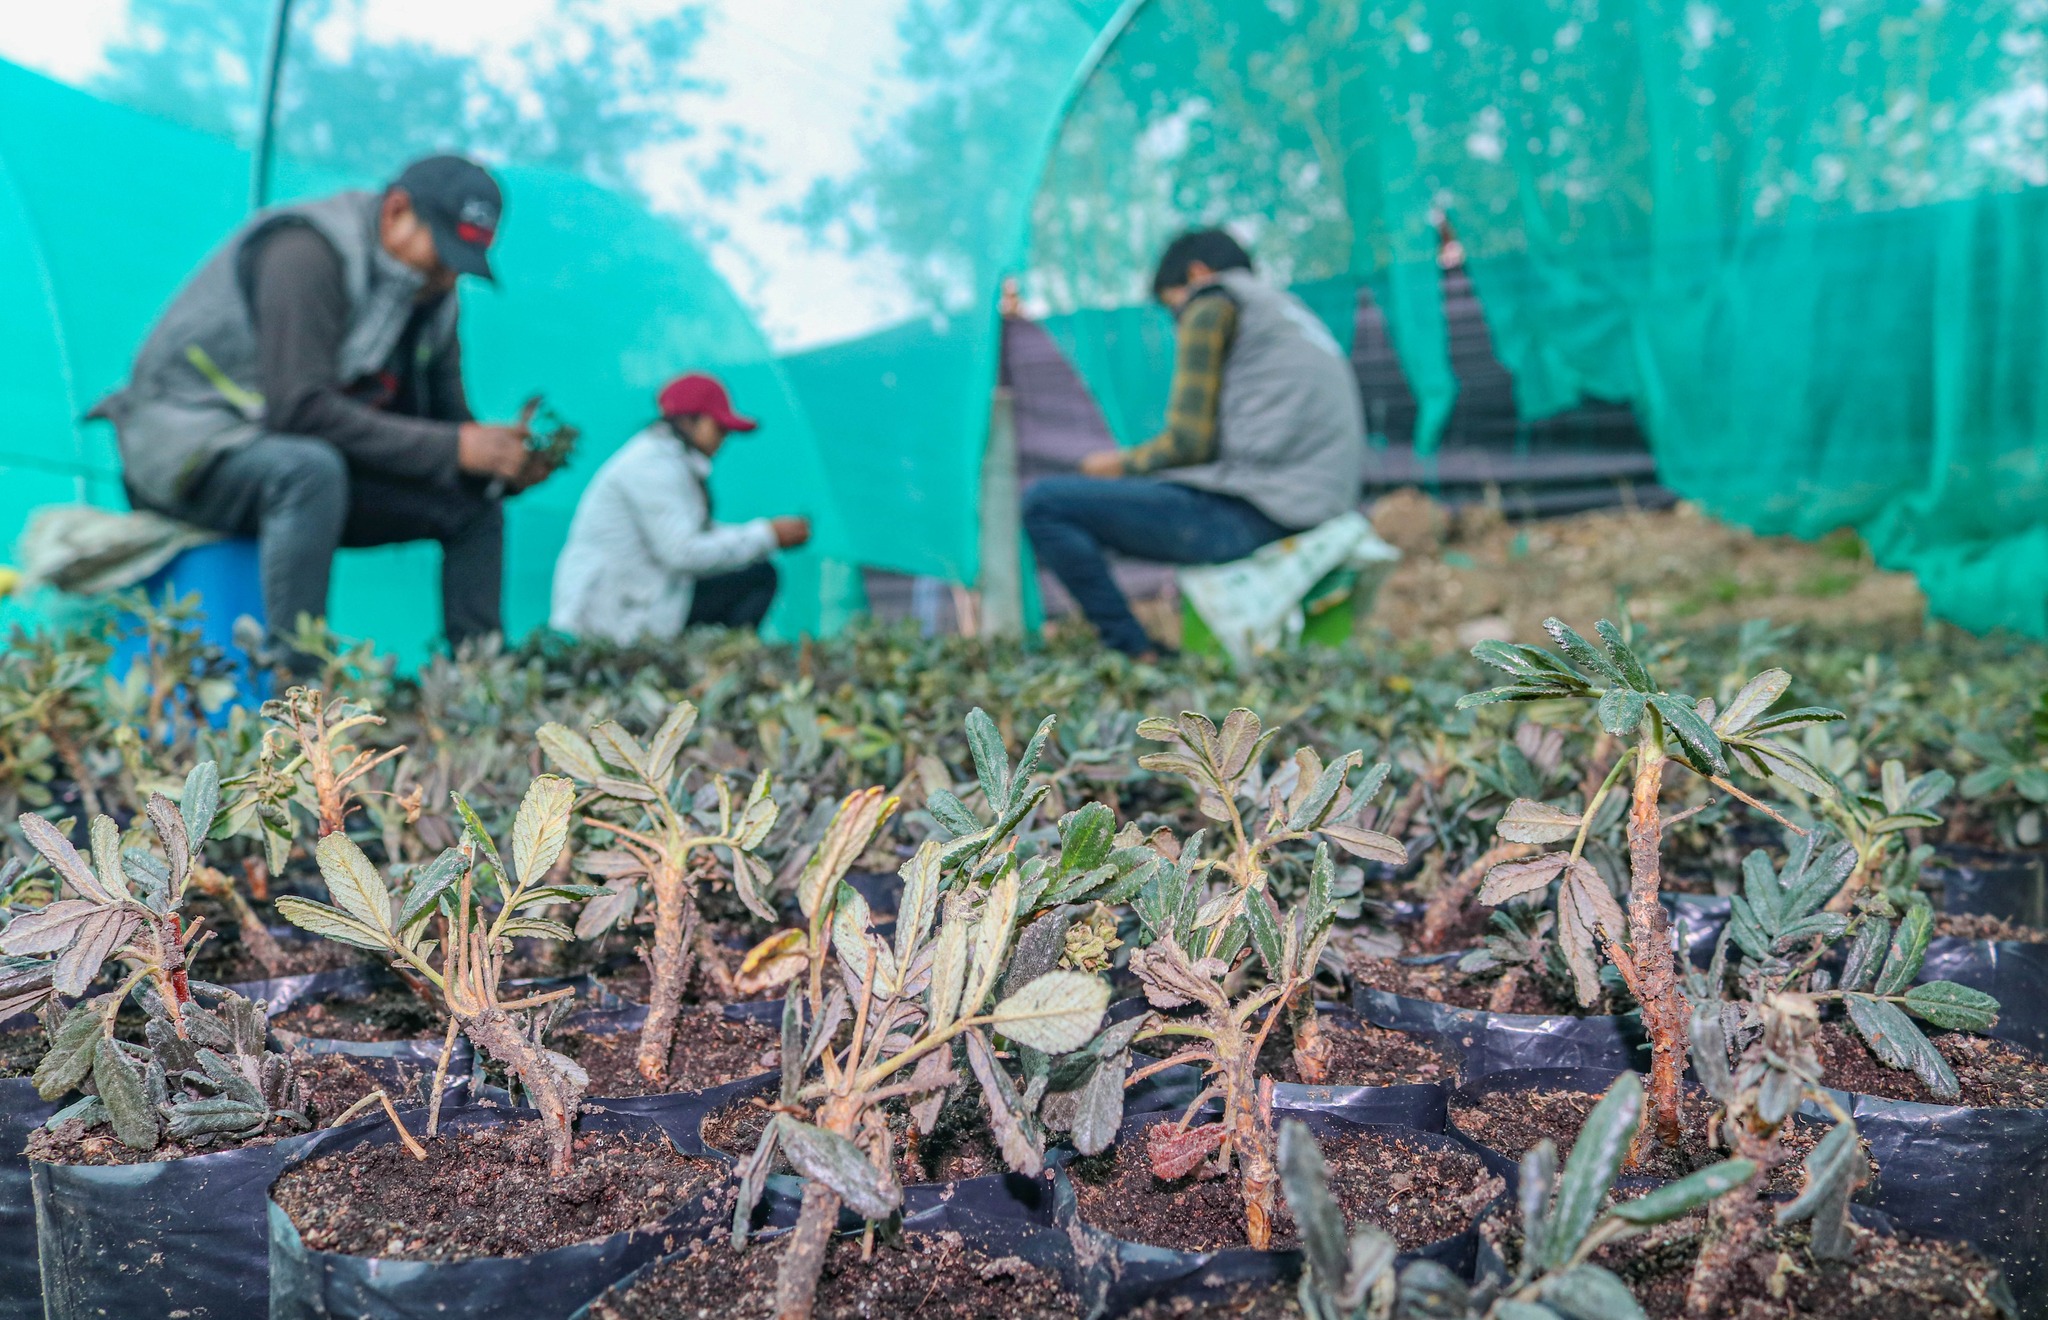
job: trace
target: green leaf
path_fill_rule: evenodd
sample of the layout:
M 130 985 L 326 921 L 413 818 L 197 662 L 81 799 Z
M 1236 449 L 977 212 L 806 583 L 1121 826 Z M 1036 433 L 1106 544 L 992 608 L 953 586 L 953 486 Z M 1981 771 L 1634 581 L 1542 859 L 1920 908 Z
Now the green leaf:
M 1607 1213 L 1625 1222 L 1642 1227 L 1657 1225 L 1680 1217 L 1749 1182 L 1755 1175 L 1757 1166 L 1753 1161 L 1744 1159 L 1725 1160 L 1658 1188 L 1635 1200 L 1616 1203 Z
M 1010 787 L 1008 754 L 999 730 L 991 717 L 978 705 L 968 715 L 965 723 L 968 742 L 977 777 L 990 811 L 999 814 L 1009 805 Z
M 1380 832 L 1348 824 L 1326 823 L 1319 827 L 1319 833 L 1354 856 L 1395 866 L 1404 865 L 1408 859 L 1407 849 L 1399 840 Z
M 1114 847 L 1114 837 L 1117 827 L 1114 814 L 1102 803 L 1089 803 L 1060 819 L 1058 828 L 1061 841 L 1060 875 L 1069 876 L 1093 870 L 1106 864 Z
M 1833 796 L 1834 788 L 1827 778 L 1802 755 L 1778 743 L 1750 740 L 1746 737 L 1730 744 L 1749 755 L 1764 773 L 1815 797 Z
M 1824 943 L 1832 943 L 1845 932 L 1850 919 L 1837 913 L 1819 912 L 1804 917 L 1785 926 L 1774 945 L 1776 952 L 1789 952 L 1803 942 L 1817 937 Z
M 1906 1011 L 1939 1028 L 1981 1033 L 1990 1031 L 1996 1023 L 2000 1007 L 1999 1001 L 1985 992 L 1950 981 L 1938 980 L 1913 986 L 1903 995 L 1903 1006 Z
M 1558 680 L 1527 682 L 1467 695 L 1458 699 L 1457 708 L 1462 709 L 1504 702 L 1531 702 L 1578 698 L 1587 695 L 1587 688 L 1575 679 L 1570 681 Z
M 49 1048 L 34 1071 L 33 1082 L 39 1095 L 45 1100 L 54 1101 L 78 1085 L 93 1070 L 95 1048 L 102 1038 L 105 1025 L 104 1000 L 82 1002 L 72 1007 L 60 1021 Z
M 696 706 L 688 701 L 679 701 L 671 711 L 649 745 L 649 761 L 650 779 L 659 782 L 667 779 L 684 743 L 695 724 L 698 714 Z
M 1770 956 L 1773 941 L 1763 928 L 1746 898 L 1740 894 L 1731 896 L 1731 910 L 1729 932 L 1736 943 L 1750 958 L 1760 961 Z
M 563 776 L 543 775 L 533 780 L 525 792 L 513 825 L 512 848 L 516 879 L 522 887 L 540 884 L 559 858 L 566 844 L 569 820 L 576 794 L 574 783 Z
M 895 935 L 895 949 L 898 966 L 908 968 L 925 941 L 937 913 L 942 875 L 938 860 L 938 844 L 928 839 L 898 871 L 904 883 L 898 907 Z
M 1554 1142 L 1544 1137 L 1522 1156 L 1517 1197 L 1524 1233 L 1525 1275 L 1534 1272 L 1535 1262 L 1547 1256 L 1551 1222 L 1550 1210 L 1557 1175 L 1557 1156 Z
M 1727 768 L 1719 739 L 1686 699 L 1671 694 L 1657 693 L 1648 697 L 1649 702 L 1679 742 L 1687 763 L 1704 775 L 1725 775 Z
M 1641 722 L 1646 705 L 1646 697 L 1639 691 L 1625 687 L 1616 687 L 1605 692 L 1596 706 L 1596 714 L 1600 724 L 1607 732 L 1617 737 L 1627 737 L 1634 734 Z
M 799 1172 L 831 1188 L 857 1215 L 870 1220 L 887 1219 L 901 1206 L 902 1190 L 893 1177 L 875 1168 L 858 1145 L 830 1130 L 781 1115 L 778 1119 L 782 1149 Z
M 1349 1243 L 1344 1218 L 1328 1185 L 1327 1167 L 1314 1138 L 1304 1123 L 1291 1117 L 1281 1122 L 1277 1142 L 1277 1163 L 1283 1192 L 1298 1229 L 1306 1263 L 1318 1291 L 1337 1301 L 1339 1309 L 1346 1309 L 1338 1295 L 1344 1291 L 1349 1269 Z
M 1918 976 L 1932 934 L 1933 918 L 1930 904 L 1918 895 L 1894 930 L 1888 955 L 1872 989 L 1876 995 L 1884 996 L 1898 994 Z
M 1639 1122 L 1643 1096 L 1641 1084 L 1633 1073 L 1621 1073 L 1587 1118 L 1567 1160 L 1560 1183 L 1548 1248 L 1543 1263 L 1546 1269 L 1556 1269 L 1570 1260 L 1589 1229 L 1633 1138 Z
M 104 886 L 118 898 L 128 898 L 124 870 L 121 861 L 120 831 L 111 818 L 97 815 L 90 824 L 89 838 L 95 874 Z
M 524 937 L 566 942 L 575 939 L 574 931 L 563 923 L 552 919 L 533 916 L 520 916 L 506 922 L 499 932 L 502 937 L 510 939 Z
M 1129 1056 L 1127 1051 L 1119 1051 L 1100 1058 L 1079 1092 L 1071 1134 L 1076 1149 L 1083 1155 L 1096 1155 L 1107 1149 L 1116 1138 L 1123 1117 L 1124 1085 Z
M 1610 688 L 1627 686 L 1627 681 L 1618 667 L 1580 634 L 1557 618 L 1553 617 L 1544 619 L 1543 626 L 1562 651 L 1567 659 L 1588 677 L 1597 679 Z
M 379 932 L 326 905 L 295 896 L 280 896 L 273 902 L 277 913 L 296 926 L 327 938 L 372 951 L 387 952 L 392 942 Z
M 1006 868 L 986 895 L 982 917 L 977 925 L 971 950 L 967 988 L 959 1010 L 964 1017 L 978 1014 L 1002 968 L 1016 914 L 1018 878 L 1014 868 Z
M 209 835 L 218 811 L 220 792 L 220 779 L 217 763 L 209 759 L 196 765 L 186 775 L 179 803 L 179 811 L 184 823 L 188 840 L 196 850 Z
M 1573 1320 L 1542 1304 L 1511 1299 L 1501 1299 L 1495 1302 L 1488 1313 L 1490 1320 Z M 1424 1313 L 1434 1315 L 1440 1312 L 1432 1311 Z M 1404 1294 L 1408 1285 L 1404 1282 Z M 1455 1312 L 1445 1312 L 1442 1314 L 1455 1314 Z
M 952 1023 L 958 1014 L 960 998 L 966 983 L 969 939 L 968 923 L 963 919 L 952 919 L 943 924 L 935 942 L 927 1009 L 932 1034 L 941 1031 Z
M 536 733 L 536 738 L 548 762 L 565 773 L 586 784 L 593 784 L 605 774 L 591 743 L 581 735 L 558 723 L 550 722 L 540 726 Z
M 1562 871 L 1570 859 L 1569 853 L 1556 852 L 1529 859 L 1501 863 L 1488 872 L 1475 900 L 1482 905 L 1494 906 L 1541 891 Z
M 1286 979 L 1280 918 L 1272 897 L 1262 889 L 1247 895 L 1244 907 L 1252 944 L 1264 967 L 1268 980 L 1276 983 Z
M 1826 708 L 1803 707 L 1778 712 L 1760 717 L 1751 723 L 1744 731 L 1747 736 L 1756 737 L 1768 733 L 1782 733 L 1818 724 L 1843 721 L 1846 717 L 1843 712 Z
M 637 740 L 615 721 L 605 720 L 592 728 L 592 742 L 599 757 L 605 763 L 618 768 L 630 770 L 644 780 L 652 778 L 645 750 Z
M 1496 826 L 1496 833 L 1502 838 L 1511 842 L 1530 844 L 1546 844 L 1575 838 L 1581 826 L 1582 816 L 1539 801 L 1523 798 L 1512 801 Z
M 1749 680 L 1730 701 L 1713 724 L 1714 732 L 1723 736 L 1738 733 L 1746 729 L 1776 702 L 1790 686 L 1791 677 L 1785 670 L 1773 668 L 1761 672 Z
M 507 871 L 490 834 L 479 817 L 461 793 L 450 791 L 451 801 L 464 823 L 467 835 L 483 853 L 485 859 L 504 884 Z
M 781 1100 L 785 1106 L 795 1106 L 805 1066 L 805 1040 L 803 1013 L 806 992 L 803 977 L 791 980 L 786 992 L 780 1027 L 781 1044 L 780 1048 Z
M 378 869 L 345 833 L 338 831 L 319 840 L 315 850 L 320 871 L 337 906 L 351 918 L 381 935 L 389 933 L 391 920 L 392 898 Z
M 927 795 L 927 808 L 942 827 L 946 829 L 954 839 L 974 834 L 983 828 L 982 824 L 966 806 L 952 793 L 940 788 Z
M 159 1117 L 148 1096 L 141 1073 L 114 1041 L 103 1036 L 95 1043 L 92 1072 L 94 1085 L 107 1112 L 116 1137 L 132 1149 L 147 1151 L 155 1149 L 162 1137 Z
M 88 899 L 59 899 L 44 907 L 16 917 L 0 933 L 0 950 L 10 955 L 23 956 L 52 953 L 67 948 L 78 936 L 84 922 L 107 909 Z
M 441 895 L 459 880 L 467 864 L 459 848 L 450 848 L 415 870 L 409 878 L 409 887 L 397 925 L 398 930 L 405 931 L 432 912 Z
M 119 900 L 102 885 L 66 835 L 48 820 L 33 814 L 24 814 L 19 817 L 19 826 L 28 842 L 76 892 L 87 899 L 104 906 Z
M 747 1240 L 753 1214 L 763 1192 L 784 1125 L 792 1121 L 779 1113 L 770 1117 L 754 1151 L 735 1168 L 737 1190 L 732 1228 L 732 1235 L 735 1249 L 743 1249 Z
M 1858 1130 L 1853 1122 L 1837 1122 L 1807 1154 L 1803 1162 L 1804 1184 L 1799 1196 L 1776 1211 L 1776 1223 L 1789 1224 L 1811 1216 L 1827 1202 L 1846 1191 L 1853 1192 L 1855 1182 L 1860 1181 L 1867 1166 L 1861 1147 Z
M 1933 1095 L 1944 1101 L 1953 1102 L 1960 1098 L 1959 1085 L 1951 1069 L 1915 1024 L 1898 1008 L 1888 1001 L 1852 993 L 1844 997 L 1844 1004 L 1853 1025 L 1882 1063 L 1891 1067 L 1914 1072 Z
M 1094 1035 L 1109 1001 L 1109 984 L 1095 976 L 1075 971 L 1055 970 L 1040 976 L 997 1004 L 992 1014 L 994 1029 L 1012 1040 L 1052 1054 L 1065 1053 L 1085 1045 Z
M 1017 788 L 1027 782 L 1038 769 L 1046 742 L 1057 723 L 1057 715 L 1048 715 L 1041 722 L 1029 740 L 1019 758 L 1010 780 L 1012 796 L 1014 800 Z
M 1890 934 L 1889 923 L 1882 920 L 1865 918 L 1857 928 L 1846 954 L 1840 984 L 1844 991 L 1866 991 L 1875 977 L 1886 949 Z
M 1595 623 L 1595 633 L 1606 646 L 1610 656 L 1630 685 L 1647 694 L 1656 690 L 1656 686 L 1643 664 L 1626 642 L 1618 628 L 1610 621 L 1602 619 Z
M 1743 893 L 1759 926 L 1768 933 L 1777 933 L 1783 924 L 1781 909 L 1782 890 L 1768 854 L 1757 848 L 1746 855 L 1741 864 L 1744 881 Z
M 1539 1291 L 1543 1303 L 1570 1320 L 1645 1320 L 1645 1314 L 1624 1282 L 1606 1269 L 1592 1264 L 1583 1264 L 1543 1281 Z

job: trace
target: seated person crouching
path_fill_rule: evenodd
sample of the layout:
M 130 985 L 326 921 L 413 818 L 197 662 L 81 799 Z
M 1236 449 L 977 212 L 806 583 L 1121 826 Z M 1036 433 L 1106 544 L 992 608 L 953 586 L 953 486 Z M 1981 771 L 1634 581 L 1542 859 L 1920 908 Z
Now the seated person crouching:
M 1154 294 L 1176 317 L 1176 360 L 1166 430 L 1143 445 L 1088 455 L 1078 476 L 1045 478 L 1025 492 L 1021 517 L 1039 562 L 1059 579 L 1107 645 L 1132 656 L 1152 656 L 1159 648 L 1144 632 L 1110 573 L 1105 551 L 1141 560 L 1193 565 L 1229 562 L 1355 507 L 1367 460 L 1363 413 L 1353 369 L 1328 331 L 1302 302 L 1255 277 L 1246 251 L 1223 231 L 1197 231 L 1174 240 L 1162 257 L 1153 281 Z
M 772 605 L 778 579 L 770 558 L 777 549 L 800 546 L 810 538 L 809 520 L 791 515 L 723 525 L 714 521 L 708 480 L 713 460 L 729 434 L 753 432 L 759 424 L 734 412 L 725 389 L 712 377 L 692 374 L 671 381 L 657 396 L 661 419 L 640 431 L 603 464 L 580 499 L 553 580 L 550 626 L 573 636 L 623 642 L 671 640 L 690 625 L 757 627 Z

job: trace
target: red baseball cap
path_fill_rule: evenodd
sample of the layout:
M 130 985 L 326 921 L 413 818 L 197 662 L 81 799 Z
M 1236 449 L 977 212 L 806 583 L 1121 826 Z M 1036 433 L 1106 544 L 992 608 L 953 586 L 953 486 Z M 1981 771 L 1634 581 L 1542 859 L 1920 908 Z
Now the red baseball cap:
M 678 377 L 663 387 L 658 396 L 658 408 L 664 419 L 685 415 L 708 415 L 728 432 L 750 432 L 757 429 L 758 421 L 734 413 L 727 391 L 715 378 L 705 374 L 693 373 Z

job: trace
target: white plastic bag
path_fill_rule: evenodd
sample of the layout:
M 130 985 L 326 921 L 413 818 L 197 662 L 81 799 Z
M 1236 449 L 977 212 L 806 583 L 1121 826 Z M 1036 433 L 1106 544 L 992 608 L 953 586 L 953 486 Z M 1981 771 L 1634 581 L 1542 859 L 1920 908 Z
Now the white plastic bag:
M 1348 565 L 1359 572 L 1358 598 L 1368 600 L 1401 553 L 1381 539 L 1364 516 L 1354 510 L 1263 547 L 1244 559 L 1224 564 L 1179 569 L 1177 576 L 1181 592 L 1235 663 L 1243 664 L 1260 652 L 1274 650 L 1298 638 L 1305 624 L 1302 599 L 1329 572 Z

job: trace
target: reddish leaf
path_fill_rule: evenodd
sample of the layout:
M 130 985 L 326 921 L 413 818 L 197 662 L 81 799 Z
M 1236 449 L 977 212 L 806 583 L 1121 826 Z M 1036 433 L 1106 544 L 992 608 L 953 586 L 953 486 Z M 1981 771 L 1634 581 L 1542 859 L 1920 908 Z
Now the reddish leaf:
M 1153 1173 L 1161 1179 L 1170 1180 L 1181 1178 L 1190 1173 L 1222 1143 L 1226 1130 L 1222 1124 L 1215 1123 L 1184 1130 L 1171 1123 L 1158 1123 L 1147 1130 L 1147 1154 Z

